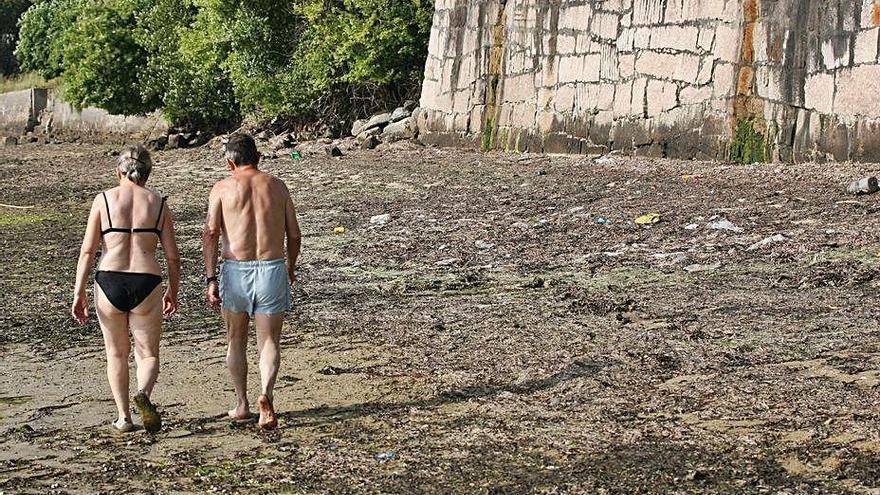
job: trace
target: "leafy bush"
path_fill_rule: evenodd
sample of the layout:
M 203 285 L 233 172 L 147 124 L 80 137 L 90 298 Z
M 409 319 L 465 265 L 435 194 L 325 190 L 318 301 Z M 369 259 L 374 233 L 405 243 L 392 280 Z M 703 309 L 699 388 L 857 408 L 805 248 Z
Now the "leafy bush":
M 47 80 L 63 75 L 63 51 L 65 43 L 65 36 L 68 29 L 75 24 L 80 7 L 85 2 L 74 0 L 44 0 L 34 4 L 23 14 L 18 22 L 19 28 L 19 38 L 15 54 L 23 70 L 37 72 Z
M 222 66 L 228 54 L 228 43 L 222 30 L 212 32 L 211 28 L 222 25 L 210 17 L 211 11 L 197 9 L 193 3 L 187 0 L 156 0 L 147 4 L 141 14 L 136 37 L 149 54 L 146 66 L 141 74 L 141 86 L 142 98 L 147 101 L 157 98 L 162 102 L 163 112 L 169 120 L 180 125 L 219 130 L 234 126 L 240 119 L 239 105 L 234 96 L 231 81 Z
M 264 117 L 281 114 L 297 119 L 320 117 L 325 120 L 351 120 L 409 96 L 415 96 L 420 85 L 433 11 L 433 2 L 422 0 L 300 0 L 290 3 L 267 0 L 249 1 L 221 0 L 213 5 L 222 9 L 228 19 L 234 19 L 230 32 L 231 52 L 227 62 L 237 96 L 245 112 Z
M 13 55 L 13 51 L 17 42 L 18 36 L 18 28 L 17 23 L 22 14 L 31 6 L 31 0 L 0 0 L 0 75 L 7 76 L 17 72 L 18 66 L 17 60 Z
M 127 114 L 143 113 L 154 110 L 161 105 L 161 99 L 154 97 L 144 100 L 141 95 L 139 75 L 146 65 L 148 56 L 146 49 L 137 42 L 134 35 L 136 24 L 135 18 L 136 4 L 122 0 L 83 4 L 76 20 L 64 34 L 65 44 L 63 50 L 64 82 L 64 98 L 77 107 L 94 106 L 103 108 L 112 113 Z

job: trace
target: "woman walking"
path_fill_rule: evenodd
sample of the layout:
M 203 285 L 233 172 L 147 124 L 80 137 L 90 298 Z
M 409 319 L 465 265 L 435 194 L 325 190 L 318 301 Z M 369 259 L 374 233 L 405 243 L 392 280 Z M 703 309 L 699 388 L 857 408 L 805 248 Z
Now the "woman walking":
M 177 309 L 177 298 L 180 276 L 180 261 L 175 238 L 172 214 L 164 197 L 145 187 L 152 168 L 150 153 L 142 146 L 128 146 L 118 157 L 116 172 L 119 185 L 96 196 L 92 205 L 79 257 L 71 315 L 80 324 L 86 324 L 88 317 L 87 282 L 98 248 L 103 247 L 94 287 L 95 305 L 105 344 L 108 378 L 119 416 L 112 424 L 118 431 L 127 432 L 134 429 L 129 406 L 129 357 L 131 346 L 129 334 L 133 337 L 137 374 L 138 394 L 133 398 L 147 431 L 154 432 L 161 428 L 161 419 L 150 398 L 159 370 L 159 344 L 163 316 L 170 317 Z M 163 294 L 161 272 L 156 253 L 160 241 L 164 252 L 168 269 L 168 284 Z

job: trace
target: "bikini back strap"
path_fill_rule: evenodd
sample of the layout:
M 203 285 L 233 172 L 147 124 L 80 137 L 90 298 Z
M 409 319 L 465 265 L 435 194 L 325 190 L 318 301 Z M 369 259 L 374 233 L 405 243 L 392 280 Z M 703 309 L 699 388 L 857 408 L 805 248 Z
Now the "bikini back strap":
M 106 192 L 102 192 L 102 194 L 105 204 L 109 229 L 112 229 L 112 221 L 110 217 L 110 213 L 108 200 L 107 199 Z
M 162 214 L 165 208 L 165 205 L 167 200 L 167 196 L 163 196 L 161 201 L 160 210 L 157 218 L 155 227 L 154 229 L 158 230 L 162 218 Z

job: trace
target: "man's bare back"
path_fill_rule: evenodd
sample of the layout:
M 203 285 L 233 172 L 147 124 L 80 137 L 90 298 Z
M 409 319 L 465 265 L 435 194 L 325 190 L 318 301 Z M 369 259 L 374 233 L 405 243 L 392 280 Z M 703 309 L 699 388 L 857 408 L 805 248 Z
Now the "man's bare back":
M 284 257 L 284 244 L 288 223 L 295 224 L 295 217 L 288 189 L 282 181 L 268 174 L 252 168 L 246 168 L 214 185 L 210 195 L 208 222 L 221 228 L 223 243 L 222 254 L 225 259 L 238 260 L 270 260 Z

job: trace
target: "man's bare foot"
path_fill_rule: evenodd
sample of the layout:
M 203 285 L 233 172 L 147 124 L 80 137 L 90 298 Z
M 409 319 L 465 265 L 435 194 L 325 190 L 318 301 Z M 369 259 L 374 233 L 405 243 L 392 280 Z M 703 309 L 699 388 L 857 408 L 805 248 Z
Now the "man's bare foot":
M 249 408 L 249 403 L 245 402 L 240 404 L 235 408 L 228 411 L 228 415 L 229 419 L 236 420 L 246 420 L 251 418 L 252 414 Z
M 260 417 L 258 423 L 259 426 L 264 429 L 272 429 L 276 428 L 278 424 L 276 415 L 271 401 L 267 395 L 261 395 L 258 400 L 258 408 L 260 413 Z

